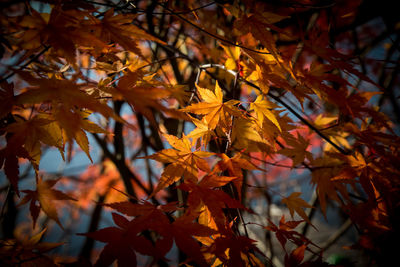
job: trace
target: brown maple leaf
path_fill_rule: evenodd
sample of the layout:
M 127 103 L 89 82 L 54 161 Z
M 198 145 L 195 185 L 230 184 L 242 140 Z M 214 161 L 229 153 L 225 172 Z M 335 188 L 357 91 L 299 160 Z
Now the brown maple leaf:
M 35 226 L 40 210 L 42 209 L 48 217 L 56 221 L 59 226 L 63 228 L 59 220 L 58 215 L 57 208 L 54 201 L 59 200 L 77 200 L 70 196 L 58 190 L 51 188 L 60 180 L 49 180 L 43 181 L 40 177 L 37 180 L 37 187 L 35 191 L 29 190 L 21 190 L 26 194 L 19 204 L 22 205 L 30 202 L 30 211 L 33 221 L 33 227 Z
M 306 201 L 299 197 L 302 194 L 299 192 L 293 192 L 290 196 L 282 199 L 282 203 L 284 203 L 288 208 L 293 219 L 294 211 L 299 215 L 307 222 L 311 225 L 311 222 L 306 214 L 303 209 L 304 208 L 312 208 L 312 206 L 306 202 Z
M 29 153 L 22 147 L 22 141 L 11 138 L 12 139 L 7 141 L 7 147 L 0 150 L 0 168 L 4 168 L 4 172 L 17 195 L 19 196 L 19 189 L 18 185 L 19 177 L 19 168 L 18 159 L 23 158 L 30 159 Z
M 157 42 L 166 45 L 166 43 L 155 37 L 147 33 L 143 30 L 136 26 L 132 23 L 135 19 L 135 15 L 129 14 L 115 14 L 116 12 L 111 8 L 106 12 L 101 20 L 93 16 L 90 16 L 90 20 L 86 21 L 85 26 L 92 32 L 94 36 L 106 42 L 116 42 L 124 48 L 138 55 L 142 55 L 142 53 L 138 46 L 137 40 L 148 40 Z
M 297 139 L 293 138 L 292 139 L 288 139 L 287 142 L 290 147 L 291 148 L 287 147 L 280 150 L 277 152 L 291 158 L 293 163 L 292 164 L 293 167 L 297 166 L 297 165 L 302 163 L 305 159 L 306 158 L 311 161 L 312 160 L 312 156 L 311 152 L 307 151 L 307 149 L 309 145 L 309 141 L 304 139 L 301 134 L 297 133 Z
M 23 267 L 32 266 L 56 266 L 55 262 L 49 257 L 43 254 L 64 244 L 62 243 L 57 243 L 41 242 L 42 237 L 47 229 L 45 229 L 29 238 L 25 236 L 22 240 L 18 238 L 5 240 L 0 240 L 0 261 L 3 266 L 19 266 Z
M 13 134 L 12 138 L 16 138 L 20 140 L 23 144 L 24 148 L 29 154 L 31 162 L 37 171 L 39 165 L 41 154 L 41 143 L 46 145 L 53 146 L 58 148 L 62 156 L 64 157 L 63 150 L 63 141 L 62 134 L 61 130 L 51 117 L 43 114 L 40 114 L 28 120 L 25 120 L 20 117 L 15 116 L 15 122 L 10 124 L 6 127 L 6 131 Z M 25 134 L 29 131 L 29 135 Z
M 0 119 L 5 117 L 12 110 L 14 103 L 14 84 L 12 83 L 8 83 L 5 81 L 0 83 L 0 101 L 3 105 L 0 105 Z

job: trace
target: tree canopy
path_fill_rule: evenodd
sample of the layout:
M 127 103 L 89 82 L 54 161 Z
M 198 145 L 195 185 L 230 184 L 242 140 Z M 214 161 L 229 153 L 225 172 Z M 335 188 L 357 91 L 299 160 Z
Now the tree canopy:
M 400 219 L 399 123 L 400 19 L 390 4 L 372 1 L 312 0 L 252 1 L 66 0 L 11 1 L 0 1 L 0 87 L 0 193 L 1 215 L 0 265 L 5 266 L 179 266 L 388 266 L 397 261 Z M 345 263 L 336 258 L 342 251 L 355 251 Z M 325 240 L 317 239 L 326 227 L 329 231 Z M 338 243 L 347 233 L 346 244 Z M 341 244 L 333 251 L 328 249 L 335 244 Z

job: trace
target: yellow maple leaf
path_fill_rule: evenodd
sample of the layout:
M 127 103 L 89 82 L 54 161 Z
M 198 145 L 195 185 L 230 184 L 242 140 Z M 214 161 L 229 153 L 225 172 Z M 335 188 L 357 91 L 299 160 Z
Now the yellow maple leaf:
M 314 124 L 319 127 L 324 127 L 329 124 L 330 124 L 334 121 L 337 120 L 337 117 L 323 117 L 322 113 L 321 115 L 320 113 L 314 121 Z
M 265 150 L 270 151 L 270 145 L 266 139 L 260 134 L 260 128 L 257 124 L 253 118 L 248 118 L 240 117 L 235 119 L 232 131 L 232 137 L 231 137 L 233 145 L 237 150 L 245 149 L 248 151 L 260 151 Z
M 236 46 L 234 47 L 230 47 L 222 45 L 221 45 L 225 52 L 228 56 L 227 60 L 225 61 L 225 65 L 227 69 L 232 70 L 238 71 L 242 67 L 239 62 L 240 60 L 240 56 L 241 52 L 240 47 Z
M 196 142 L 198 138 L 202 138 L 201 144 L 204 146 L 208 146 L 207 145 L 211 139 L 211 137 L 216 136 L 215 132 L 211 129 L 210 129 L 208 124 L 207 123 L 204 119 L 200 120 L 191 117 L 192 121 L 196 126 L 196 128 L 190 132 L 187 136 L 188 138 L 192 138 L 194 143 Z
M 273 112 L 268 109 L 276 108 L 278 107 L 277 105 L 265 99 L 263 99 L 263 95 L 259 95 L 254 102 L 250 104 L 250 108 L 254 110 L 256 114 L 257 118 L 257 119 L 260 123 L 261 127 L 265 118 L 266 118 L 274 124 L 279 130 L 280 131 L 282 131 L 279 123 L 276 117 Z

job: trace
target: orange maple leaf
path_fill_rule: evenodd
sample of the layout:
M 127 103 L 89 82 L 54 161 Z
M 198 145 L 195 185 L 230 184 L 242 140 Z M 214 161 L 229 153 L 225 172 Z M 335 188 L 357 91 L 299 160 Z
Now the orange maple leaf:
M 238 199 L 241 200 L 241 191 L 243 180 L 243 176 L 242 169 L 249 170 L 260 170 L 259 168 L 246 159 L 241 156 L 243 154 L 237 153 L 230 159 L 226 154 L 222 153 L 218 155 L 221 159 L 217 164 L 213 172 L 219 172 L 228 171 L 229 175 L 233 176 L 238 178 L 232 181 L 235 186 L 238 193 Z
M 224 230 L 226 227 L 226 220 L 223 209 L 226 207 L 229 208 L 244 208 L 244 206 L 238 201 L 232 198 L 227 194 L 220 190 L 215 190 L 208 187 L 210 186 L 223 185 L 231 181 L 233 177 L 224 177 L 220 178 L 216 177 L 215 182 L 211 183 L 209 179 L 202 180 L 199 184 L 189 183 L 184 183 L 178 186 L 184 191 L 189 192 L 189 196 L 187 201 L 190 211 L 196 213 L 196 211 L 204 205 L 206 206 L 210 213 L 210 215 L 215 222 L 219 230 Z
M 196 103 L 182 109 L 180 110 L 182 111 L 205 115 L 204 118 L 208 124 L 210 129 L 215 129 L 218 124 L 224 129 L 228 129 L 231 124 L 231 116 L 240 116 L 241 114 L 240 110 L 233 106 L 241 102 L 237 100 L 230 100 L 224 103 L 223 100 L 223 94 L 221 88 L 216 81 L 215 92 L 197 86 L 197 91 L 200 97 L 204 102 Z
M 76 141 L 76 142 L 86 154 L 91 161 L 92 161 L 89 151 L 89 143 L 88 139 L 84 130 L 94 133 L 109 133 L 94 123 L 86 119 L 88 115 L 82 112 L 59 105 L 58 108 L 53 115 L 57 123 L 63 130 L 66 136 L 68 142 Z
M 153 113 L 154 109 L 160 111 L 171 117 L 183 119 L 187 119 L 185 114 L 181 112 L 166 106 L 161 100 L 176 96 L 180 99 L 183 96 L 177 96 L 176 91 L 170 88 L 172 87 L 160 82 L 154 81 L 153 77 L 150 73 L 140 70 L 132 70 L 127 69 L 122 77 L 118 80 L 118 84 L 114 87 L 110 86 L 99 86 L 99 89 L 107 94 L 116 100 L 120 100 L 125 101 L 131 105 L 134 111 L 142 114 L 152 123 L 155 128 L 159 127 L 158 123 L 155 119 Z
M 183 177 L 188 180 L 195 182 L 197 182 L 198 170 L 200 169 L 206 172 L 211 172 L 208 163 L 203 158 L 213 155 L 215 154 L 211 152 L 201 151 L 192 151 L 192 146 L 185 134 L 181 139 L 174 136 L 165 134 L 164 136 L 173 148 L 171 149 L 165 149 L 147 157 L 154 160 L 165 163 L 171 163 L 164 169 L 159 182 L 150 197 L 152 196 L 164 188 L 179 180 Z

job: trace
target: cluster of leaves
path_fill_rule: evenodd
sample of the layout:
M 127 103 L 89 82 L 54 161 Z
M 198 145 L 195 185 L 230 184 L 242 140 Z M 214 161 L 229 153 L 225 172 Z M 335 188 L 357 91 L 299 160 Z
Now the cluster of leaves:
M 82 212 L 90 210 L 83 201 L 88 195 L 96 202 L 88 231 L 79 235 L 87 237 L 77 262 L 89 261 L 95 239 L 106 244 L 95 261 L 96 266 L 108 266 L 116 261 L 119 266 L 137 266 L 145 255 L 149 260 L 147 264 L 165 266 L 175 243 L 181 254 L 178 260 L 181 264 L 205 266 L 268 266 L 276 264 L 249 235 L 246 215 L 255 213 L 250 204 L 252 182 L 266 184 L 265 177 L 260 180 L 257 174 L 270 175 L 266 163 L 283 167 L 289 172 L 301 168 L 307 170 L 318 202 L 310 203 L 301 198 L 302 192 L 275 193 L 267 186 L 259 188 L 270 202 L 271 193 L 286 205 L 293 220 L 287 222 L 283 215 L 278 224 L 264 213 L 267 223 L 258 227 L 275 235 L 282 248 L 285 266 L 322 266 L 322 248 L 295 229 L 301 222 L 314 227 L 309 210 L 318 209 L 326 216 L 328 203 L 335 202 L 359 231 L 360 239 L 358 246 L 373 252 L 373 261 L 381 265 L 389 260 L 393 250 L 382 249 L 399 234 L 399 158 L 400 138 L 395 134 L 396 126 L 379 108 L 387 97 L 393 97 L 398 67 L 393 72 L 390 81 L 376 81 L 361 63 L 361 71 L 355 60 L 359 47 L 348 56 L 334 46 L 341 36 L 334 31 L 357 27 L 359 4 L 334 1 L 328 5 L 306 0 L 267 4 L 255 1 L 219 1 L 201 4 L 194 1 L 68 1 L 39 1 L 5 2 L 1 14 L 2 76 L 0 94 L 1 141 L 0 164 L 9 183 L 4 189 L 3 228 L 4 239 L 0 244 L 0 261 L 6 264 L 57 264 L 44 253 L 62 244 L 39 242 L 45 231 L 21 242 L 13 233 L 17 208 L 13 204 L 16 197 L 20 207 L 28 203 L 34 229 L 42 213 L 65 229 L 57 210 L 58 202 L 68 200 Z M 64 175 L 64 188 L 53 188 L 59 179 L 50 178 L 40 166 L 42 156 L 48 147 L 57 148 L 63 160 L 71 162 L 80 148 L 92 162 L 92 155 L 99 171 L 79 177 Z M 102 208 L 111 208 L 114 225 L 98 230 Z M 90 154 L 88 133 L 97 144 L 102 155 Z M 290 166 L 268 160 L 290 158 Z M 21 179 L 35 176 L 28 190 Z M 315 262 L 304 257 L 306 252 L 320 257 Z M 397 101 L 392 99 L 393 110 L 398 110 Z M 66 193 L 72 186 L 75 194 Z M 20 173 L 22 166 L 27 167 L 26 172 Z

